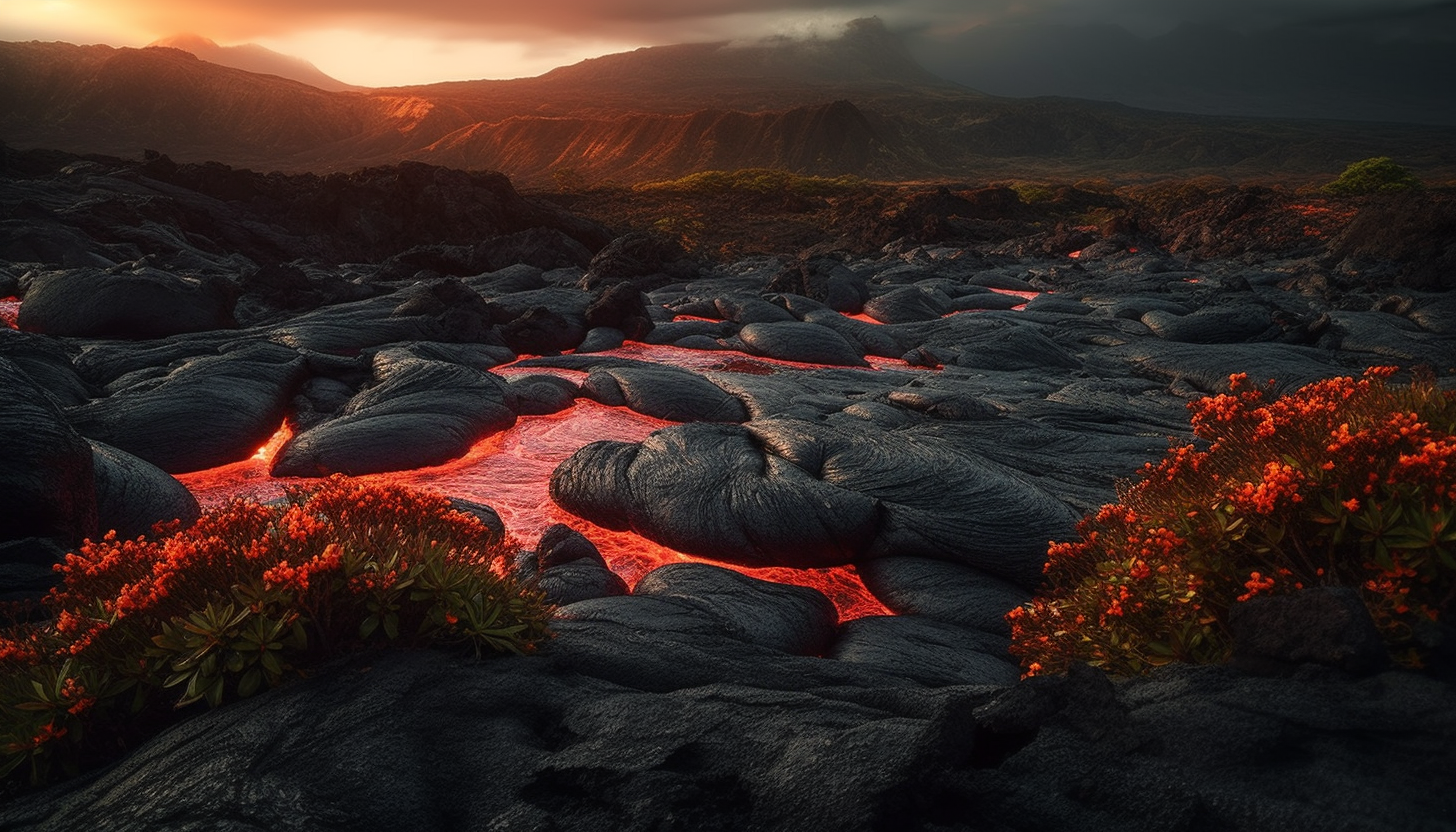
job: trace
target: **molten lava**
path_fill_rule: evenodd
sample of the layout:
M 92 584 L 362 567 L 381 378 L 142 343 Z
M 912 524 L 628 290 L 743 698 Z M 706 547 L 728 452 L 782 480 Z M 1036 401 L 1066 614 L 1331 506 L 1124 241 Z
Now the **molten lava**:
M 0 323 L 9 328 L 16 330 L 21 300 L 14 297 L 8 297 L 6 298 L 0 298 Z
M 639 442 L 655 430 L 674 424 L 622 409 L 580 399 L 571 409 L 549 416 L 522 416 L 513 428 L 480 441 L 464 457 L 430 468 L 363 476 L 362 480 L 425 487 L 453 496 L 489 505 L 499 513 L 509 532 L 518 540 L 534 540 L 552 523 L 566 523 L 581 532 L 596 545 L 613 569 L 632 586 L 651 569 L 671 562 L 714 562 L 681 553 L 632 533 L 603 529 L 563 511 L 549 497 L 549 476 L 562 461 L 589 442 L 604 439 Z M 305 480 L 274 479 L 267 474 L 272 458 L 293 433 L 286 424 L 252 458 L 220 467 L 178 476 L 206 507 L 239 495 L 267 501 L 283 495 L 282 485 Z M 817 588 L 833 600 L 842 620 L 889 613 L 865 588 L 851 565 L 829 569 L 735 568 L 756 578 Z M 664 348 L 652 346 L 653 359 L 662 360 Z M 700 351 L 680 350 L 690 356 L 704 356 Z M 503 368 L 508 375 L 526 368 Z

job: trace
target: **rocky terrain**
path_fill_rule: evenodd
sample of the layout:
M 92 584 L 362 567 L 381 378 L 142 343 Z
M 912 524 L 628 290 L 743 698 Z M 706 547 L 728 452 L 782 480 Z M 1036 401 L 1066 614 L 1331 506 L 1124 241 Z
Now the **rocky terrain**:
M 196 516 L 199 501 L 180 481 L 220 477 L 278 436 L 264 461 L 273 476 L 398 475 L 432 466 L 479 464 L 493 437 L 587 407 L 654 421 L 646 436 L 590 435 L 545 476 L 564 525 L 505 523 L 525 549 L 518 565 L 559 603 L 555 640 L 538 656 L 474 662 L 440 654 L 375 653 L 173 726 L 117 763 L 37 794 L 11 794 L 0 808 L 0 829 L 1271 829 L 1456 829 L 1448 772 L 1456 761 L 1456 691 L 1440 676 L 1394 670 L 1364 675 L 1267 656 L 1259 676 L 1238 667 L 1172 668 L 1132 681 L 1088 671 L 1018 683 L 1002 615 L 1036 590 L 1047 540 L 1067 538 L 1079 514 L 1112 498 L 1112 486 L 1187 432 L 1184 405 L 1242 372 L 1285 388 L 1379 364 L 1430 365 L 1447 385 L 1456 377 L 1456 310 L 1447 194 L 1310 204 L 1253 188 L 1126 205 L 1122 221 L 1080 227 L 1004 194 L 931 188 L 902 195 L 917 221 L 865 210 L 899 232 L 886 242 L 710 261 L 669 238 L 603 226 L 516 191 L 505 177 L 409 164 L 324 176 L 264 175 L 223 167 L 6 150 L 0 175 L 0 300 L 0 451 L 0 581 L 9 598 L 41 591 L 60 552 L 107 528 L 138 535 L 156 520 Z M 891 615 L 846 615 L 818 590 L 744 575 L 760 567 L 851 570 Z M 692 557 L 622 581 L 605 536 L 618 533 Z M 1301 219 L 1289 240 L 1264 232 Z

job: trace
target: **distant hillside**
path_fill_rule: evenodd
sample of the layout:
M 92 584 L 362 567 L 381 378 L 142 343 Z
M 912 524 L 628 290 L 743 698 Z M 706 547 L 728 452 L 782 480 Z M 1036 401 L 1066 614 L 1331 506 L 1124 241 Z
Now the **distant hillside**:
M 274 51 L 253 43 L 230 46 L 221 46 L 210 39 L 194 34 L 180 34 L 154 41 L 148 47 L 169 47 L 188 52 L 200 59 L 211 63 L 259 74 L 274 75 L 307 84 L 324 90 L 341 91 L 361 88 L 340 81 L 324 73 L 310 62 Z
M 1312 118 L 1456 125 L 1456 2 L 1414 8 L 1396 7 L 1355 17 L 1336 17 L 1247 33 L 1217 26 L 1185 23 L 1164 34 L 1146 39 L 1112 24 L 1075 25 L 1004 23 L 980 26 L 945 40 L 917 39 L 916 51 L 927 66 L 948 78 L 1000 95 L 1022 97 L 1052 95 L 1110 101 L 1151 109 L 1206 114 L 1290 118 Z
M 220 66 L 174 48 L 119 49 L 38 43 L 0 43 L 0 140 L 20 149 L 38 147 L 136 158 L 145 149 L 161 150 L 180 162 L 213 160 L 262 170 L 333 171 L 410 159 L 469 169 L 499 169 L 526 186 L 548 185 L 562 171 L 585 183 L 670 178 L 702 170 L 753 167 L 887 179 L 1081 177 L 1137 178 L 1213 173 L 1241 178 L 1328 179 L 1353 160 L 1390 155 L 1425 176 L 1456 180 L 1456 128 L 1215 118 L 1162 113 L 1082 100 L 998 98 L 939 79 L 920 67 L 878 21 L 866 21 L 831 40 L 659 47 L 590 60 L 531 79 L 463 82 L 405 88 L 329 91 L 292 80 Z

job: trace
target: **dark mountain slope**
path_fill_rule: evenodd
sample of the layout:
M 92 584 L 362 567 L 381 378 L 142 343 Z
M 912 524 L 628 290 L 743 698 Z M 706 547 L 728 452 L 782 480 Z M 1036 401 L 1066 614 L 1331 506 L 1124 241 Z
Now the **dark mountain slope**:
M 422 151 L 420 157 L 446 166 L 508 170 L 521 181 L 541 180 L 557 170 L 570 169 L 593 180 L 612 178 L 629 181 L 671 178 L 690 171 L 750 168 L 778 168 L 823 175 L 864 174 L 888 176 L 925 168 L 904 155 L 903 143 L 893 146 L 882 140 L 866 115 L 848 101 L 762 113 L 712 110 L 680 115 L 636 114 L 601 119 L 517 117 L 493 124 L 477 124 L 446 136 Z
M 274 51 L 254 43 L 231 46 L 222 46 L 207 38 L 194 34 L 180 34 L 154 41 L 149 47 L 168 47 L 183 50 L 207 62 L 259 74 L 273 75 L 307 84 L 321 89 L 333 91 L 357 90 L 363 88 L 337 80 L 323 72 L 310 62 Z
M 16 145 L 46 145 L 68 150 L 135 155 L 144 147 L 181 147 L 189 158 L 221 158 L 239 162 L 258 162 L 280 158 L 355 136 L 378 118 L 376 103 L 362 95 L 326 92 L 301 83 L 205 63 L 189 53 L 170 48 L 124 49 L 33 43 L 0 43 L 0 128 L 6 141 Z
M 1456 4 L 1444 3 L 1418 10 L 1402 9 L 1363 17 L 1301 23 L 1246 33 L 1218 26 L 1185 23 L 1157 37 L 1141 38 L 1113 24 L 1074 25 L 1002 23 L 976 27 L 943 42 L 923 39 L 916 45 L 919 57 L 944 76 L 998 95 L 1021 96 L 1056 95 L 1109 101 L 1162 110 L 1218 115 L 1339 119 L 1456 125 L 1456 90 L 1447 80 L 1456 75 Z
M 868 22 L 834 40 L 658 47 L 583 62 L 530 80 L 474 82 L 352 92 L 330 92 L 278 77 L 216 66 L 174 49 L 119 49 L 36 43 L 0 44 L 0 139 L 14 146 L 136 157 L 147 147 L 184 162 L 216 161 L 266 170 L 329 171 L 415 160 L 470 169 L 498 169 L 530 187 L 550 183 L 552 174 L 570 168 L 590 182 L 672 178 L 700 170 L 753 167 L 883 178 L 1138 177 L 1216 173 L 1244 178 L 1329 179 L 1352 160 L 1390 155 L 1430 179 L 1456 178 L 1456 128 L 1343 122 L 1296 122 L 1187 116 L 1075 99 L 998 99 L 940 80 L 921 69 L 877 22 Z

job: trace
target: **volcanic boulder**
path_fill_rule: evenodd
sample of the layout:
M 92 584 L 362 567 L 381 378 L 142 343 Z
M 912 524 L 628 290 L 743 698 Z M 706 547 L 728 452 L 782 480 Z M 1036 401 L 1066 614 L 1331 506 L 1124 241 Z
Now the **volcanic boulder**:
M 197 499 L 178 480 L 155 466 L 135 456 L 93 440 L 98 529 L 102 532 L 114 530 L 119 538 L 131 538 L 141 535 L 151 535 L 154 524 L 180 519 L 185 527 L 196 521 L 201 513 Z
M 19 329 L 52 335 L 138 339 L 159 338 L 174 334 L 236 327 L 232 312 L 237 289 L 221 278 L 176 275 L 149 267 L 140 267 L 127 271 L 81 268 L 40 274 L 31 279 L 18 318 Z
M 1005 617 L 1008 612 L 1030 600 L 1030 594 L 1027 590 L 961 564 L 925 558 L 899 556 L 871 560 L 860 563 L 857 570 L 868 589 L 888 608 L 897 614 L 922 616 L 1002 635 L 1009 635 L 1010 629 Z
M 0 438 L 0 541 L 31 537 L 51 537 L 72 545 L 97 532 L 97 513 L 94 467 L 91 447 L 66 421 L 60 410 L 15 363 L 0 357 Z
M 822 593 L 810 588 L 755 579 L 734 570 L 703 563 L 675 563 L 659 567 L 641 578 L 632 596 L 608 598 L 571 605 L 560 612 L 564 619 L 576 622 L 614 622 L 662 636 L 671 633 L 681 637 L 706 636 L 729 639 L 783 653 L 811 655 L 821 654 L 834 636 L 837 614 L 833 605 Z
M 528 578 L 534 577 L 536 588 L 544 593 L 548 602 L 559 605 L 566 605 L 595 598 L 620 596 L 628 594 L 628 587 L 621 577 L 612 571 L 594 544 L 578 532 L 563 524 L 554 524 L 543 533 L 529 562 Z
M 875 668 L 891 675 L 932 684 L 1011 685 L 1019 678 L 1019 670 L 1007 651 L 1008 639 L 973 629 L 919 616 L 869 616 L 845 622 L 830 654 L 834 659 Z
M 741 401 L 696 373 L 674 367 L 642 364 L 638 366 L 609 367 L 592 371 L 582 386 L 582 394 L 608 406 L 625 406 L 645 415 L 670 421 L 745 422 L 749 414 Z
M 560 465 L 552 475 L 551 495 L 562 507 L 607 528 L 630 529 L 680 551 L 752 566 L 829 566 L 883 555 L 920 555 L 958 561 L 1030 588 L 1039 582 L 1047 540 L 1069 535 L 1075 518 L 1071 510 L 1036 487 L 998 467 L 958 452 L 946 443 L 907 431 L 888 431 L 781 419 L 756 421 L 744 426 L 693 424 L 661 429 L 640 443 L 600 442 L 589 444 Z
M 513 397 L 504 381 L 490 373 L 463 365 L 421 359 L 401 350 L 382 350 L 374 356 L 375 384 L 352 398 L 335 417 L 290 439 L 273 462 L 272 476 L 322 476 L 334 473 L 356 475 L 437 465 L 463 455 L 476 441 L 514 425 Z
M 291 397 L 305 375 L 304 359 L 295 351 L 269 342 L 253 343 L 222 353 L 188 359 L 159 375 L 123 388 L 109 396 L 67 409 L 67 418 L 82 435 L 131 453 L 171 473 L 200 470 L 247 458 L 278 430 Z
M 690 279 L 697 274 L 697 265 L 688 255 L 679 243 L 663 235 L 634 232 L 612 240 L 595 255 L 578 285 L 585 290 L 593 290 L 625 282 L 640 291 L 646 291 L 678 281 Z
M 860 348 L 832 329 L 817 324 L 796 321 L 747 324 L 737 334 L 750 353 L 780 360 L 841 366 L 864 366 L 865 362 Z

